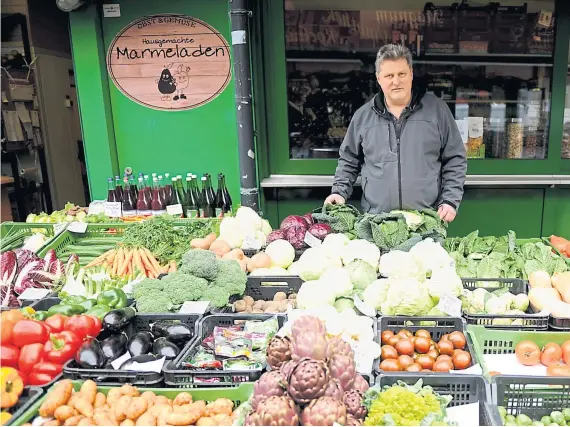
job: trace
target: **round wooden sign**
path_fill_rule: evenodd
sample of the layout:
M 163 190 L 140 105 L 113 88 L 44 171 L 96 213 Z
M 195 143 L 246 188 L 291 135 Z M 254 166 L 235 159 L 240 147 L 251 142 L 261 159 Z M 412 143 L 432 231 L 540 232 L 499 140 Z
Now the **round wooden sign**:
M 231 63 L 229 46 L 221 34 L 205 22 L 189 16 L 170 14 L 144 16 L 131 23 L 114 38 L 107 53 L 107 66 L 109 74 L 119 90 L 130 99 L 149 108 L 168 111 L 188 110 L 208 103 L 225 89 L 231 77 Z

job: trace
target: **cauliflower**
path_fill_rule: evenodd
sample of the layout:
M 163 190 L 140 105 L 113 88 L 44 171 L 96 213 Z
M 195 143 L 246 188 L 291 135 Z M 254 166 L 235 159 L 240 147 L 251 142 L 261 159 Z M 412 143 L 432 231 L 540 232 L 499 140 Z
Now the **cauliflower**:
M 316 280 L 320 278 L 320 277 L 330 264 L 330 260 L 326 256 L 320 248 L 308 248 L 299 259 L 298 273 L 302 280 L 307 281 Z
M 252 209 L 246 206 L 242 206 L 238 208 L 236 213 L 235 218 L 244 229 L 254 231 L 261 231 L 263 227 L 263 221 L 259 215 Z
M 438 268 L 432 272 L 432 277 L 425 282 L 431 297 L 434 298 L 434 301 L 438 302 L 442 294 L 459 297 L 462 293 L 463 289 L 463 285 L 461 279 L 457 274 L 454 268 L 449 266 L 444 268 Z
M 266 247 L 265 252 L 271 259 L 271 265 L 284 268 L 288 268 L 293 262 L 295 257 L 295 251 L 293 247 L 289 242 L 285 240 L 280 239 L 272 242 Z
M 387 294 L 390 287 L 390 281 L 387 279 L 379 279 L 374 281 L 363 291 L 362 296 L 363 302 L 367 305 L 377 310 L 381 310 L 381 306 L 386 300 Z
M 423 268 L 429 276 L 433 270 L 448 267 L 455 267 L 454 261 L 445 249 L 440 244 L 435 242 L 430 237 L 416 244 L 410 249 L 409 253 L 416 262 L 423 267 Z
M 485 304 L 485 311 L 490 314 L 504 314 L 508 308 L 506 299 L 500 298 L 501 297 L 492 296 Z
M 337 298 L 351 295 L 353 288 L 349 272 L 344 268 L 335 266 L 327 269 L 321 276 L 319 280 L 329 287 L 333 288 L 334 293 Z
M 333 306 L 335 301 L 335 295 L 333 289 L 322 282 L 318 280 L 304 282 L 297 295 L 297 307 L 300 309 L 307 309 L 324 306 Z
M 356 259 L 359 259 L 365 261 L 373 267 L 374 271 L 378 271 L 378 266 L 380 258 L 380 249 L 374 244 L 365 240 L 358 239 L 351 241 L 346 245 L 342 254 L 342 263 L 346 266 Z
M 214 280 L 218 274 L 219 268 L 216 257 L 214 253 L 206 250 L 194 249 L 185 253 L 182 258 L 182 264 L 180 271 L 202 278 L 209 280 Z
M 232 217 L 224 217 L 220 225 L 220 233 L 219 239 L 227 242 L 231 248 L 240 248 L 242 244 L 245 235 L 241 227 L 239 222 L 236 218 Z
M 423 268 L 414 258 L 410 253 L 397 250 L 394 250 L 381 256 L 379 266 L 380 274 L 384 277 L 393 279 L 414 278 L 420 281 L 425 280 L 425 272 Z
M 321 245 L 321 249 L 325 252 L 326 256 L 332 259 L 340 259 L 342 265 L 342 261 L 341 259 L 344 252 L 346 246 L 350 241 L 345 235 L 340 233 L 330 234 L 326 236 Z

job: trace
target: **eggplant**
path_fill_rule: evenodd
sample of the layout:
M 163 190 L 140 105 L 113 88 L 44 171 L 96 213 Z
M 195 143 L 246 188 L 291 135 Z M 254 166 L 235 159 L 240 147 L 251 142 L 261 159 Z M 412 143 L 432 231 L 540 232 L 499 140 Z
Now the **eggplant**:
M 85 341 L 82 343 L 77 352 L 75 357 L 75 361 L 81 368 L 92 369 L 99 369 L 105 366 L 107 359 L 105 355 L 102 350 L 100 342 L 94 338 L 95 339 Z
M 143 363 L 149 362 L 157 360 L 157 357 L 151 354 L 142 354 L 131 358 L 127 360 L 121 365 L 119 369 L 122 370 L 126 369 L 131 366 L 134 362 Z
M 137 356 L 143 354 L 147 354 L 151 352 L 153 345 L 153 337 L 150 332 L 146 331 L 142 331 L 137 333 L 131 337 L 128 341 L 127 349 L 132 356 Z
M 168 360 L 175 359 L 181 351 L 178 346 L 171 342 L 167 338 L 159 337 L 154 341 L 153 346 L 153 354 L 157 356 L 157 358 L 165 357 L 167 361 Z
M 151 328 L 151 331 L 155 337 L 162 337 L 166 338 L 171 342 L 175 344 L 184 346 L 193 336 L 192 329 L 187 325 L 183 323 L 177 322 L 160 321 L 153 324 Z
M 113 361 L 124 354 L 126 350 L 127 342 L 127 336 L 121 333 L 121 334 L 112 335 L 102 341 L 101 342 L 101 347 L 103 352 L 106 357 L 108 362 L 112 362 Z
M 115 332 L 119 332 L 125 329 L 130 323 L 134 319 L 136 312 L 133 308 L 129 307 L 124 308 L 112 310 L 105 315 L 102 321 L 102 327 L 111 331 Z

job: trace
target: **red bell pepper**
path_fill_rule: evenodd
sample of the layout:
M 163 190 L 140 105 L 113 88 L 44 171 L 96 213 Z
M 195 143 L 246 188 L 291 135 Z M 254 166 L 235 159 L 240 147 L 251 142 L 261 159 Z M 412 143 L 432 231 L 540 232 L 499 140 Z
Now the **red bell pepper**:
M 28 377 L 28 385 L 33 385 L 40 386 L 46 384 L 50 382 L 57 377 L 58 374 L 52 374 L 36 372 L 32 372 Z
M 63 368 L 62 364 L 47 362 L 39 362 L 34 365 L 32 369 L 32 373 L 37 373 L 48 374 L 56 376 L 62 373 L 62 368 Z
M 24 386 L 28 385 L 28 379 L 27 375 L 22 372 L 18 370 L 17 369 L 18 376 L 22 379 Z
M 48 340 L 49 336 L 47 329 L 42 322 L 25 319 L 17 322 L 14 326 L 12 340 L 15 346 L 21 348 L 25 346 L 25 345 L 39 343 L 43 344 Z
M 45 359 L 50 362 L 64 365 L 63 364 L 74 357 L 82 341 L 72 331 L 64 331 L 60 333 L 52 334 L 44 346 Z
M 66 320 L 65 325 L 65 329 L 73 332 L 81 341 L 88 337 L 97 337 L 100 331 L 100 324 L 101 323 L 97 324 L 92 316 L 84 315 L 73 315 Z
M 21 348 L 19 359 L 19 370 L 25 374 L 29 374 L 36 363 L 43 361 L 44 351 L 44 344 L 36 343 L 26 345 Z
M 18 370 L 18 363 L 20 355 L 20 349 L 14 345 L 6 344 L 0 344 L 0 365 L 3 367 L 12 367 Z
M 96 333 L 96 334 L 92 336 L 96 338 L 99 334 L 102 328 L 102 321 L 97 316 L 89 315 L 88 316 L 92 318 L 94 322 L 94 327 L 93 332 Z
M 51 316 L 44 321 L 44 324 L 50 326 L 52 330 L 50 331 L 53 333 L 58 333 L 63 331 L 64 329 L 65 323 L 68 318 L 67 316 L 60 314 L 56 314 Z
M 0 343 L 3 344 L 12 344 L 13 330 L 13 328 L 15 324 L 15 322 L 8 320 L 2 320 L 2 322 L 0 322 L 1 329 L 0 338 Z

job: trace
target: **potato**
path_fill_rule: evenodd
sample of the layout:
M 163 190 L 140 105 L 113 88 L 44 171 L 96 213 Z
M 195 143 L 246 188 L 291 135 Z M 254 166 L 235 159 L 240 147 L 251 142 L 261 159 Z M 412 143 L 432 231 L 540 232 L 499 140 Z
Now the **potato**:
M 279 312 L 277 303 L 273 302 L 269 302 L 264 308 L 264 313 L 275 313 Z
M 159 426 L 166 426 L 168 417 L 173 411 L 173 408 L 170 406 L 166 406 L 161 409 L 157 416 L 157 420 L 156 424 Z
M 133 398 L 131 396 L 123 395 L 125 396 L 121 396 L 115 405 L 114 410 L 114 415 L 117 421 L 122 421 L 126 419 L 127 417 L 127 410 Z
M 276 292 L 276 293 L 274 296 L 273 301 L 282 301 L 287 299 L 287 296 L 285 292 Z
M 123 395 L 128 395 L 133 397 L 137 397 L 141 395 L 140 394 L 138 390 L 133 386 L 129 384 L 124 384 L 120 389 Z
M 252 306 L 253 310 L 257 310 L 258 309 L 263 310 L 264 306 L 264 301 L 262 300 L 258 300 L 257 302 L 256 300 Z
M 57 419 L 53 419 L 48 421 L 47 421 L 42 424 L 42 426 L 59 426 L 62 424 Z
M 200 400 L 191 404 L 191 409 L 192 411 L 196 411 L 200 413 L 200 417 L 204 416 L 206 409 L 206 402 L 202 400 Z
M 247 306 L 244 300 L 239 300 L 234 303 L 234 310 L 239 313 L 241 312 L 245 312 L 247 307 Z
M 291 300 L 296 300 L 297 298 L 297 294 L 295 293 L 293 293 L 289 295 L 288 299 Z
M 106 402 L 106 397 L 103 393 L 99 392 L 98 392 L 95 397 L 94 405 L 93 403 L 94 408 L 98 408 L 103 406 Z
M 260 268 L 269 268 L 271 265 L 271 259 L 268 255 L 263 252 L 260 252 L 251 257 L 247 264 L 247 269 L 249 273 Z
M 193 401 L 191 394 L 187 392 L 182 392 L 177 395 L 173 401 L 173 405 L 180 406 L 187 404 L 194 402 Z
M 75 426 L 80 425 L 79 422 L 84 419 L 89 419 L 80 415 L 74 415 L 66 420 L 64 424 L 64 426 Z
M 109 390 L 107 394 L 107 401 L 110 402 L 117 402 L 119 398 L 123 395 L 123 392 L 121 388 L 113 388 Z
M 217 425 L 213 418 L 207 417 L 202 417 L 197 421 L 195 425 L 198 427 L 199 426 L 205 427 L 206 426 L 215 426 Z
M 91 403 L 90 403 L 82 396 L 81 396 L 73 400 L 73 405 L 79 412 L 82 415 L 89 418 L 92 418 L 94 414 L 94 409 Z
M 222 414 L 231 415 L 232 413 L 234 404 L 231 400 L 224 398 L 219 398 L 206 406 L 206 415 L 210 416 L 218 414 Z
M 252 314 L 263 314 L 264 312 L 263 310 L 259 309 L 252 309 Z
M 287 310 L 290 303 L 288 300 L 283 300 L 285 301 L 279 301 L 277 304 L 277 308 L 280 313 L 285 313 Z
M 154 417 L 158 417 L 161 412 L 166 409 L 168 409 L 172 410 L 172 408 L 170 405 L 166 404 L 155 404 L 154 406 L 148 409 L 148 412 L 152 414 Z
M 71 381 L 66 379 L 61 381 L 57 383 L 55 387 L 52 391 L 48 393 L 47 397 L 40 407 L 39 411 L 39 415 L 43 417 L 52 417 L 54 413 L 57 408 L 66 404 L 69 400 L 71 396 L 73 390 L 73 386 Z
M 61 421 L 65 421 L 70 418 L 74 416 L 74 411 L 75 411 L 73 407 L 66 405 L 65 405 L 58 407 L 54 412 L 54 416 L 57 420 Z
M 136 422 L 136 426 L 156 426 L 156 417 L 147 411 L 138 418 Z
M 129 419 L 125 419 L 125 420 L 121 422 L 120 426 L 131 426 L 129 427 L 135 426 L 135 422 L 134 421 Z
M 246 313 L 252 313 L 253 311 L 252 307 L 251 306 L 247 306 L 245 311 L 243 312 Z
M 170 405 L 169 399 L 165 396 L 159 395 L 160 396 L 156 396 L 154 404 L 156 405 L 163 404 Z
M 195 249 L 197 249 L 208 250 L 213 242 L 215 241 L 217 237 L 215 233 L 214 233 L 209 234 L 209 235 L 202 239 L 203 238 L 196 238 L 191 240 L 191 247 Z
M 173 412 L 168 415 L 166 419 L 166 423 L 173 426 L 184 426 L 194 424 L 197 420 L 201 418 L 197 412 L 183 411 L 185 412 Z
M 148 406 L 154 405 L 154 404 L 156 397 L 155 393 L 151 391 L 146 391 L 142 393 L 140 397 L 144 398 L 147 402 L 148 404 Z
M 147 411 L 148 407 L 148 401 L 141 397 L 133 397 L 127 409 L 126 414 L 127 418 L 135 420 L 140 416 Z
M 222 259 L 227 260 L 234 260 L 239 262 L 240 261 L 244 259 L 244 253 L 241 249 L 237 248 L 235 248 L 230 251 L 222 256 Z
M 118 424 L 115 420 L 111 419 L 107 413 L 105 412 L 96 412 L 93 417 L 94 424 L 98 426 L 117 426 Z
M 217 414 L 212 417 L 212 418 L 216 423 L 217 426 L 232 426 L 233 424 L 233 420 L 230 415 L 224 414 Z
M 95 425 L 95 421 L 91 418 L 84 417 L 75 425 L 80 426 L 91 426 Z
M 219 239 L 214 241 L 211 245 L 209 249 L 210 251 L 215 253 L 217 256 L 221 257 L 231 251 L 231 248 L 228 243 L 224 240 Z
M 245 257 L 244 258 L 244 259 L 236 261 L 239 263 L 239 264 L 242 271 L 246 272 L 247 270 L 247 261 Z
M 244 298 L 243 299 L 246 304 L 246 305 L 250 307 L 254 305 L 255 301 L 251 296 L 244 296 Z
M 97 393 L 97 385 L 93 380 L 87 379 L 89 380 L 84 381 L 80 389 L 80 393 L 86 400 L 86 401 L 92 405 L 94 404 Z

